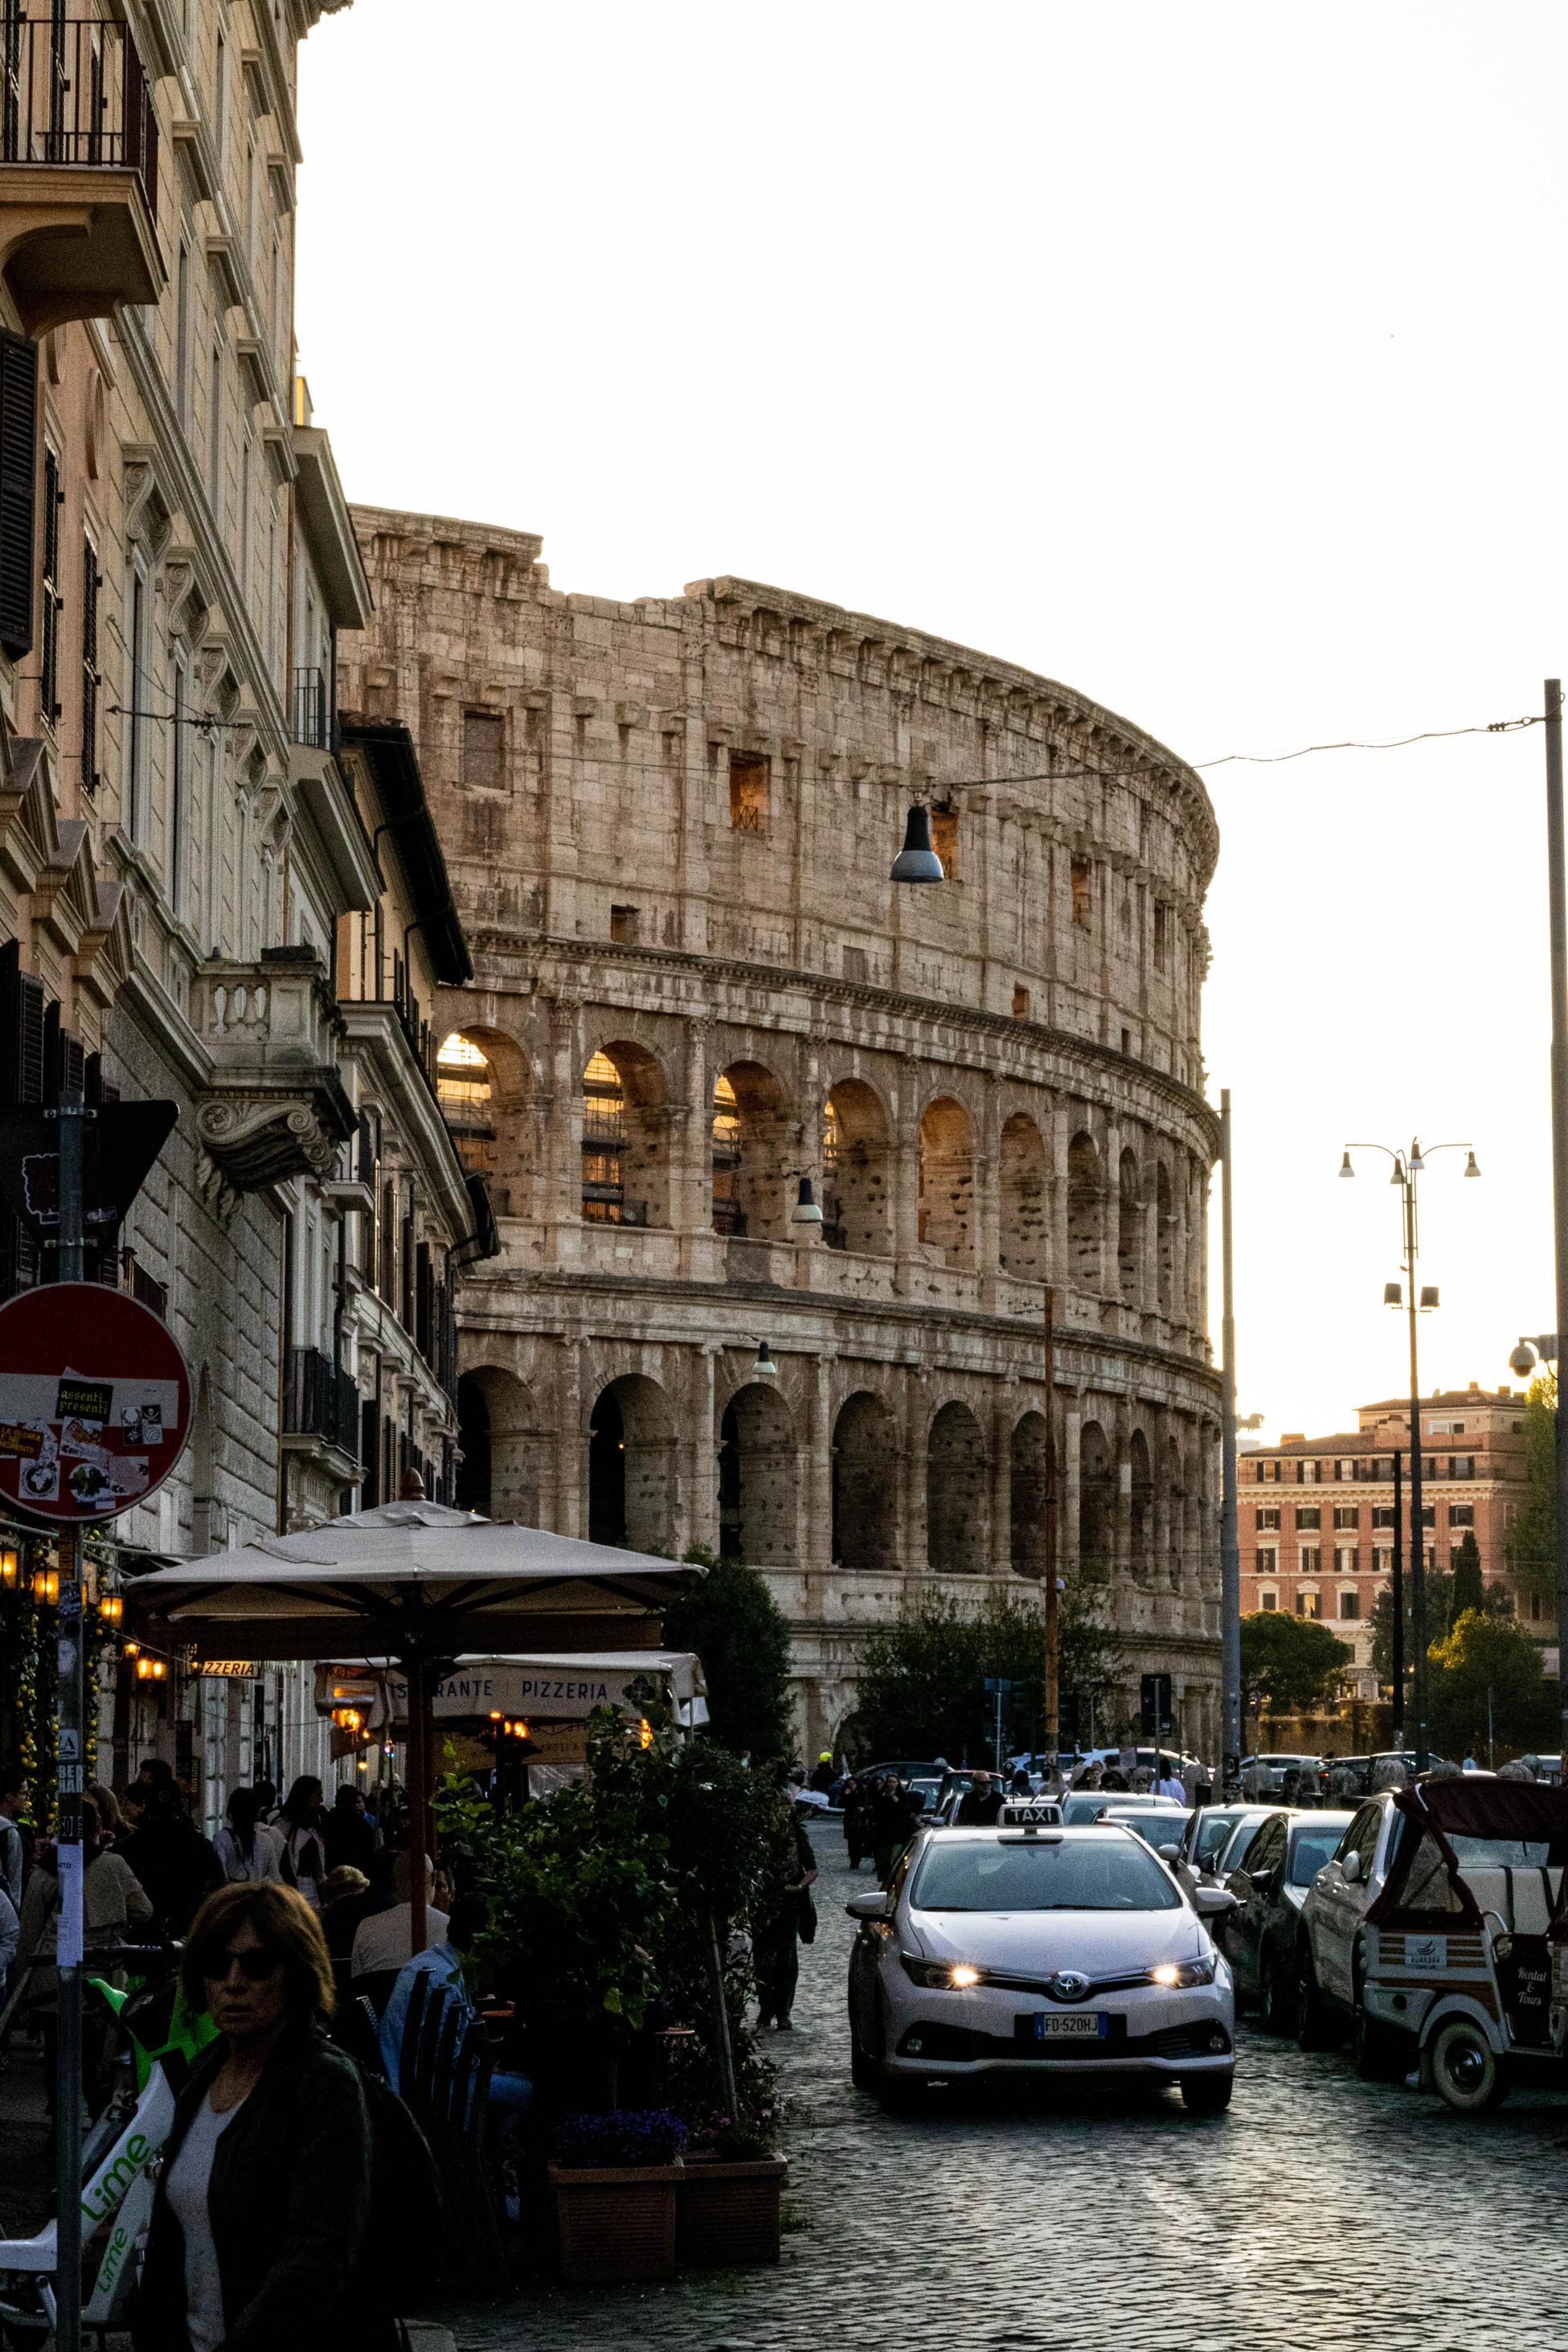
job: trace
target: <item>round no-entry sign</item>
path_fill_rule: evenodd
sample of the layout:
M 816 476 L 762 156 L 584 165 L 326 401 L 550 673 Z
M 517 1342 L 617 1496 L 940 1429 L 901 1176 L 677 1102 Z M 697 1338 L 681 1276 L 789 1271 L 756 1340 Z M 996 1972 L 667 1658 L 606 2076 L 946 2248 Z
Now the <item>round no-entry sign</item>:
M 24 1292 L 0 1307 L 0 1503 L 57 1525 L 100 1521 L 126 1511 L 155 1491 L 175 1465 L 189 1436 L 192 1396 L 189 1372 L 180 1348 L 159 1318 L 134 1298 L 98 1284 L 63 1282 Z

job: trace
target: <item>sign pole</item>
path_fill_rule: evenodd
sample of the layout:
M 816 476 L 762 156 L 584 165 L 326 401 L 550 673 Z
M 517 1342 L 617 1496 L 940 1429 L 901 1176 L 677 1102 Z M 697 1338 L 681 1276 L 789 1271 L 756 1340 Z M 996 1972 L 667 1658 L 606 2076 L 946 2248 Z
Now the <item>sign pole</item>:
M 1050 1284 L 1044 1290 L 1044 1375 L 1047 1434 L 1044 1470 L 1043 1569 L 1045 1587 L 1044 1742 L 1054 1770 L 1061 1748 L 1060 1720 L 1061 1598 L 1059 1590 L 1055 1425 L 1054 1291 Z
M 83 2071 L 83 1954 L 84 1950 L 82 1810 L 85 1753 L 84 1723 L 82 1538 L 79 1527 L 62 1528 L 58 1542 L 57 1806 L 59 1906 L 57 1948 L 58 1986 L 56 2104 L 57 2171 L 56 2345 L 58 2352 L 79 2352 L 81 2320 L 81 2179 Z M 83 1124 L 88 1117 L 78 1088 L 61 1088 L 58 1108 L 59 1208 L 56 1280 L 80 1283 L 84 1274 Z

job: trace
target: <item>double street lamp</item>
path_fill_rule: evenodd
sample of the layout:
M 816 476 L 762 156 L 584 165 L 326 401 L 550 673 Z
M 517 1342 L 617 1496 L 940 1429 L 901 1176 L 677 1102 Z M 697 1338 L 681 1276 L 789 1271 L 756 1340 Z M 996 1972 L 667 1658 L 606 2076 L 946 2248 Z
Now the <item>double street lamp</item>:
M 1385 1304 L 1406 1307 L 1408 1321 L 1410 1456 L 1411 1475 L 1411 1615 L 1416 1769 L 1423 1772 L 1429 1765 L 1427 1700 L 1426 1543 L 1423 1502 L 1423 1474 L 1417 1335 L 1417 1314 L 1437 1308 L 1440 1297 L 1436 1286 L 1416 1287 L 1418 1249 L 1417 1184 L 1428 1160 L 1439 1150 L 1462 1150 L 1467 1152 L 1466 1179 L 1480 1176 L 1473 1148 L 1463 1142 L 1424 1147 L 1414 1138 L 1407 1150 L 1377 1144 L 1355 1144 L 1345 1147 L 1339 1173 L 1343 1180 L 1355 1177 L 1350 1152 L 1368 1149 L 1385 1153 L 1394 1164 L 1390 1181 L 1401 1191 L 1404 1291 L 1399 1284 L 1385 1285 Z M 1395 1656 L 1400 1656 L 1396 1626 Z

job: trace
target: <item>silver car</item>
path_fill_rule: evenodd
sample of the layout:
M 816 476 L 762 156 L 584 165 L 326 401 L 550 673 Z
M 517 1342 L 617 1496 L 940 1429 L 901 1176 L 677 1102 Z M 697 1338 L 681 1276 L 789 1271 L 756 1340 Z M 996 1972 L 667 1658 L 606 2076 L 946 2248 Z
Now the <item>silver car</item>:
M 856 1895 L 845 1907 L 861 1927 L 852 1951 L 849 1987 L 853 2082 L 897 2106 L 933 2083 L 1051 2069 L 1077 2075 L 1137 2076 L 1179 2084 L 1188 2109 L 1216 2115 L 1230 2103 L 1235 2060 L 1232 1978 L 1204 1922 L 1232 1904 L 1225 1890 L 1202 1888 L 1195 1903 L 1138 1836 L 1107 1825 L 1075 1830 L 1024 1824 L 921 1832 L 898 1865 L 887 1890 Z

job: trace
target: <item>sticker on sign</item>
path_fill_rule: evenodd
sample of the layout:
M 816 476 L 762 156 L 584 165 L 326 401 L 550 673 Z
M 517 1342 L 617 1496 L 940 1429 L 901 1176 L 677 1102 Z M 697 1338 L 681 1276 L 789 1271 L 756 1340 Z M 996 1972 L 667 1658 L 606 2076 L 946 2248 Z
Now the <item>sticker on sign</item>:
M 158 1317 L 135 1299 L 98 1284 L 55 1284 L 21 1294 L 0 1307 L 0 1507 L 8 1502 L 37 1517 L 60 1523 L 94 1522 L 119 1515 L 152 1495 L 175 1465 L 190 1432 L 192 1382 L 179 1346 Z

